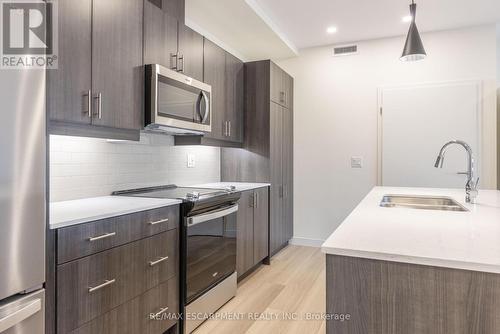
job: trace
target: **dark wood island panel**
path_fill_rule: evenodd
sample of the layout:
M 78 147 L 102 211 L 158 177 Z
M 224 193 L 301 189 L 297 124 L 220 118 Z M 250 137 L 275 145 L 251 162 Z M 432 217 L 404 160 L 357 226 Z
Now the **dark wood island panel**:
M 445 268 L 333 255 L 327 255 L 327 277 L 326 296 L 327 314 L 351 315 L 349 320 L 327 320 L 327 333 L 332 334 L 494 334 L 500 333 L 500 274 Z

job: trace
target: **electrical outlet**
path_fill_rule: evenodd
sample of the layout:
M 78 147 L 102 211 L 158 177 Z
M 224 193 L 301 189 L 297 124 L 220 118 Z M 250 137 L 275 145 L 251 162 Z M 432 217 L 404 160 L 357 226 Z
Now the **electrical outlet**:
M 190 168 L 194 168 L 195 166 L 195 155 L 193 154 L 187 154 L 187 167 Z
M 351 159 L 351 168 L 362 168 L 363 164 L 363 157 L 357 156 L 352 156 Z

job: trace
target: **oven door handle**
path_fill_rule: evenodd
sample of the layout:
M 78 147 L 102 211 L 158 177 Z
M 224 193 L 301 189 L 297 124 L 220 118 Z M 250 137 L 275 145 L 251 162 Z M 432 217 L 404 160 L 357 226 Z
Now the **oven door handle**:
M 215 219 L 223 217 L 233 213 L 237 212 L 238 208 L 238 204 L 234 205 L 220 210 L 214 211 L 200 215 L 198 215 L 187 218 L 187 225 L 188 227 L 193 226 L 197 224 L 209 221 Z

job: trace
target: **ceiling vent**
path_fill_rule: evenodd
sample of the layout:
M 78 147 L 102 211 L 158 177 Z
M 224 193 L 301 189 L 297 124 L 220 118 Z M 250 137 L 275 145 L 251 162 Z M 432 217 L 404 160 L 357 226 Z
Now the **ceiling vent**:
M 358 53 L 358 46 L 356 45 L 347 45 L 345 46 L 339 46 L 334 48 L 334 56 L 342 56 L 353 55 Z

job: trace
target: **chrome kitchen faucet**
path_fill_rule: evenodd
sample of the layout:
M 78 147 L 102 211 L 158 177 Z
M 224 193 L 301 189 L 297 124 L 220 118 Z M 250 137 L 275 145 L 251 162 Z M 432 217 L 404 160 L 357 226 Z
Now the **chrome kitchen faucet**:
M 466 151 L 467 155 L 467 172 L 461 173 L 460 171 L 459 174 L 463 174 L 467 175 L 467 182 L 465 186 L 466 194 L 465 202 L 474 204 L 478 193 L 477 187 L 479 182 L 479 176 L 474 182 L 474 162 L 472 150 L 470 146 L 466 142 L 459 140 L 452 140 L 443 145 L 439 153 L 435 163 L 435 168 L 442 168 L 447 148 L 452 144 L 456 144 L 463 147 Z

